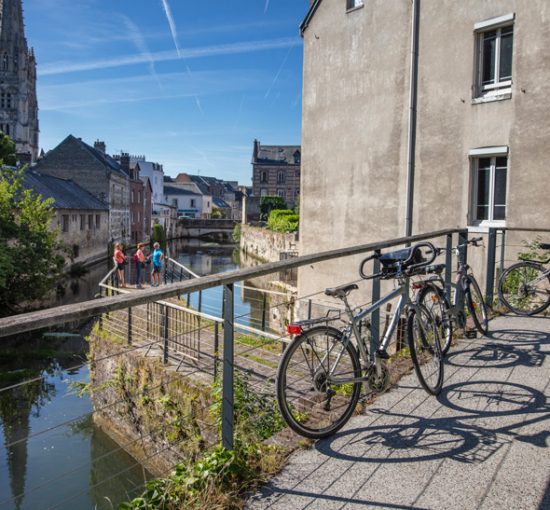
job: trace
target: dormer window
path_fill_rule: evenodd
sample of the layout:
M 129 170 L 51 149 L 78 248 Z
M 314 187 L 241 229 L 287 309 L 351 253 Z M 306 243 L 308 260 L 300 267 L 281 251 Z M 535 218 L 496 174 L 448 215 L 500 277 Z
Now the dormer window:
M 300 153 L 301 152 L 297 151 L 293 154 L 294 159 L 294 163 L 296 164 L 300 164 Z

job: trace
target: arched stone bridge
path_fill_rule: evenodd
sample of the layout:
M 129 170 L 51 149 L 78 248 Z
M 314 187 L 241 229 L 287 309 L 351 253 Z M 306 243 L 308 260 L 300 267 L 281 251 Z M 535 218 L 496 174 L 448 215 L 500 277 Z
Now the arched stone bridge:
M 233 232 L 234 228 L 239 221 L 227 219 L 204 219 L 182 218 L 178 220 L 178 232 L 179 236 L 184 237 L 196 238 L 211 237 L 230 239 Z

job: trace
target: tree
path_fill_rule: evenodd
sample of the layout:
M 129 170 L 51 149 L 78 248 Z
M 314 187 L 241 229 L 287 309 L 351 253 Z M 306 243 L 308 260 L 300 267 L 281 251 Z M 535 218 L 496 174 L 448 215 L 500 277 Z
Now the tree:
M 221 219 L 225 218 L 225 214 L 224 213 L 221 209 L 217 208 L 213 207 L 215 208 L 212 208 L 211 218 L 214 219 Z
M 151 244 L 151 248 L 156 241 L 160 244 L 162 250 L 166 252 L 166 245 L 167 243 L 165 231 L 162 225 L 157 223 L 153 225 L 153 229 L 151 237 L 150 246 Z
M 16 147 L 14 143 L 9 136 L 0 131 L 0 164 L 12 166 L 16 165 Z
M 267 221 L 272 210 L 287 209 L 287 205 L 285 201 L 282 197 L 276 196 L 265 196 L 260 198 L 260 221 Z
M 50 228 L 55 214 L 52 204 L 53 199 L 44 199 L 31 190 L 24 189 L 23 184 L 24 169 L 18 170 L 1 165 L 0 170 L 0 317 L 22 311 L 24 304 L 42 298 L 55 288 L 57 283 L 62 279 L 64 263 L 63 253 L 66 247 L 58 240 L 58 232 Z

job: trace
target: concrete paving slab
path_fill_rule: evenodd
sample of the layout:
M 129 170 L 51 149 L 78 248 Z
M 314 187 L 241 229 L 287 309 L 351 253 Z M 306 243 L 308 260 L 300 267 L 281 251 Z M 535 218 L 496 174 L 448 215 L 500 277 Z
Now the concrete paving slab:
M 446 364 L 444 389 L 438 398 L 429 397 L 420 387 L 413 373 L 400 380 L 399 387 L 382 396 L 362 415 L 356 416 L 335 436 L 318 442 L 310 450 L 296 452 L 285 469 L 247 503 L 250 510 L 309 510 L 371 508 L 408 509 L 550 509 L 550 355 L 550 318 L 504 316 L 491 321 L 491 332 L 487 337 L 460 341 L 449 354 Z

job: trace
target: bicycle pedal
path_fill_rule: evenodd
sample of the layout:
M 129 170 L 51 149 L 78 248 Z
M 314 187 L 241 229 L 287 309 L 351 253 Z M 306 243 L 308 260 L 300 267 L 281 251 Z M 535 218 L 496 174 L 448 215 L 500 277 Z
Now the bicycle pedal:
M 390 358 L 390 354 L 389 356 L 388 352 L 384 349 L 381 348 L 376 351 L 377 356 L 381 359 L 385 360 L 389 360 Z

